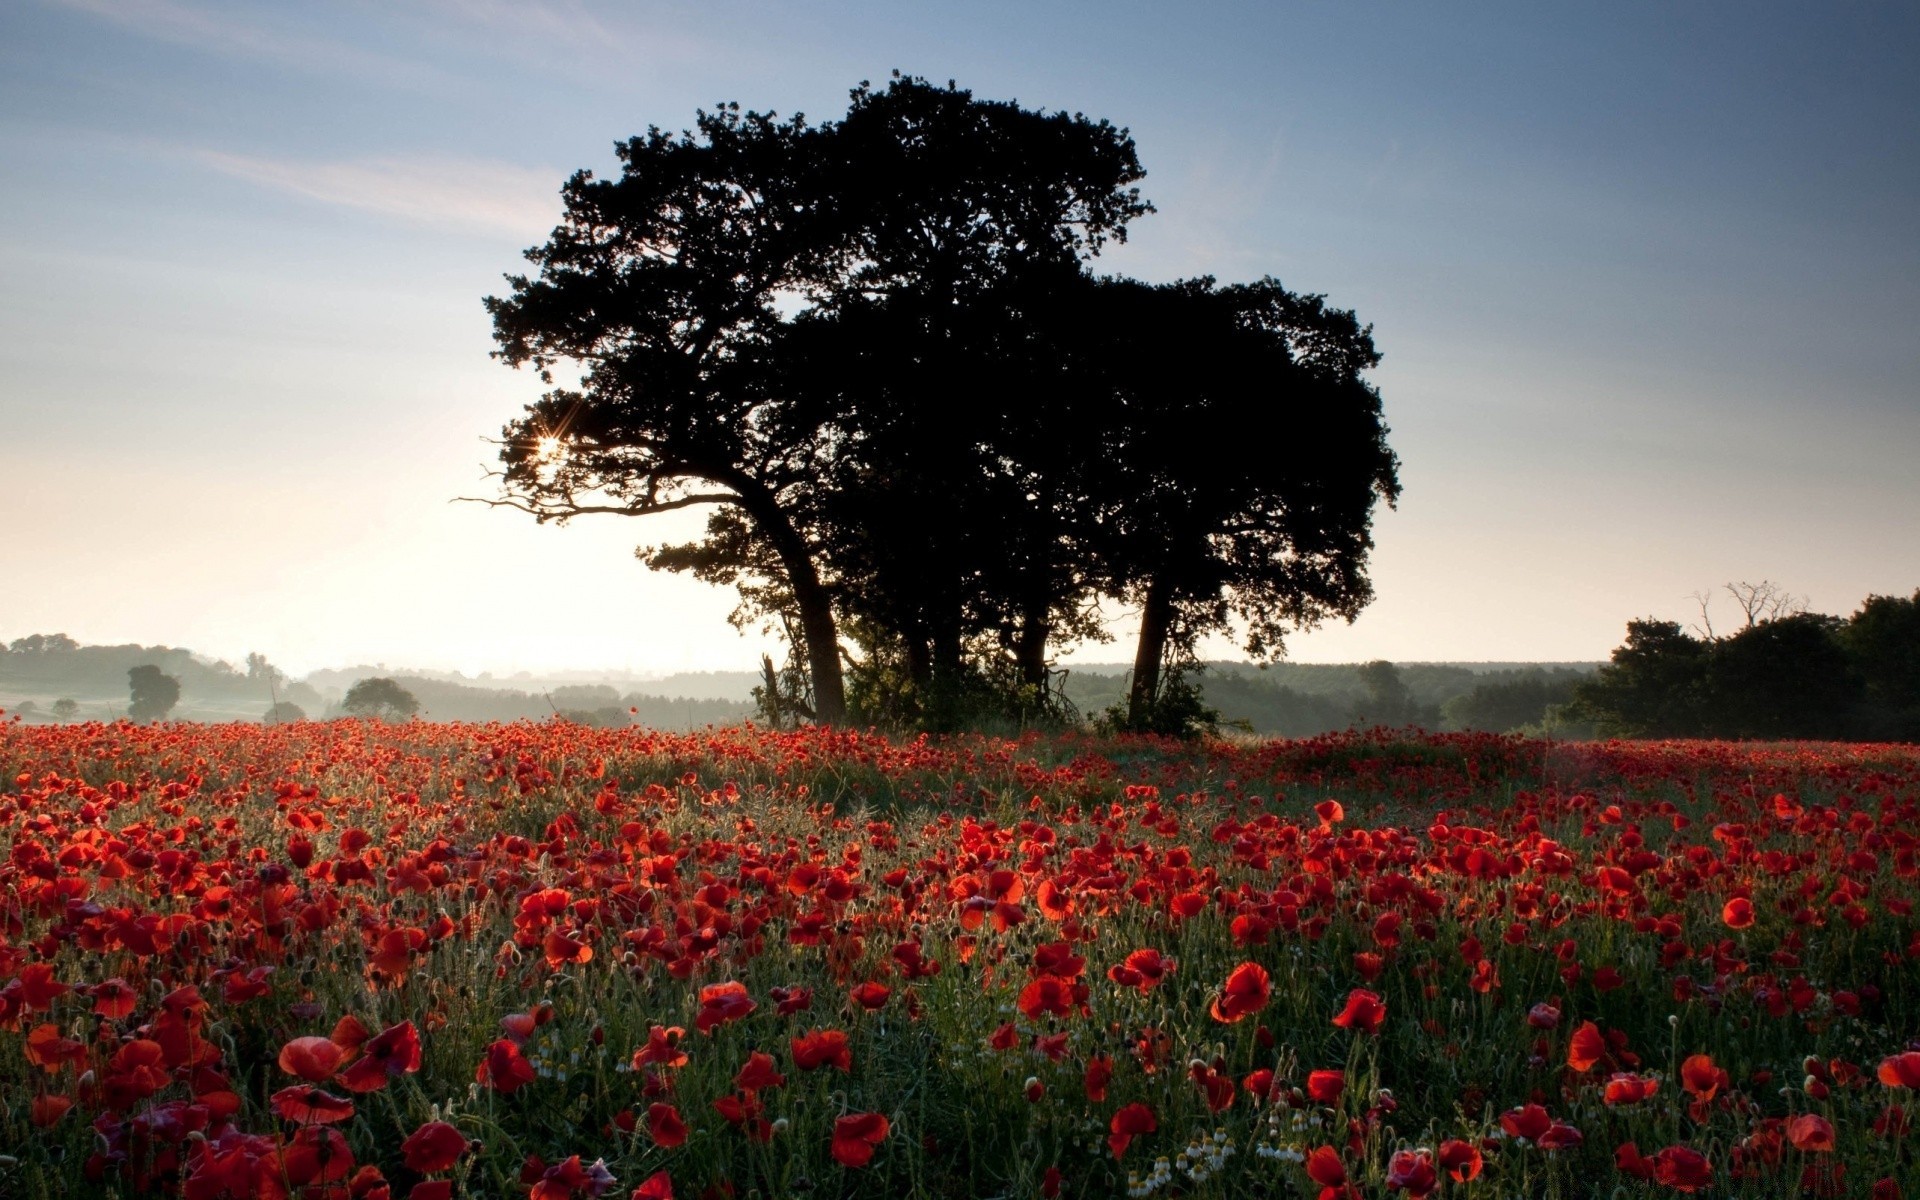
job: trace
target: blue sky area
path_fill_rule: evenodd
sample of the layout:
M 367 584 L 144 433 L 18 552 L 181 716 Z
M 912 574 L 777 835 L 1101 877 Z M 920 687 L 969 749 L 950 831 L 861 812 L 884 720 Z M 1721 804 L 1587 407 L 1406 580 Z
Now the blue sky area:
M 232 656 L 257 648 L 294 669 L 360 660 L 479 669 L 749 667 L 761 643 L 727 627 L 728 594 L 642 569 L 631 548 L 688 533 L 697 516 L 550 527 L 449 499 L 484 491 L 485 442 L 538 388 L 495 362 L 481 301 L 555 221 L 558 185 L 575 168 L 611 169 L 614 141 L 721 101 L 832 119 L 854 84 L 898 69 L 1022 103 L 1102 116 L 1133 130 L 1156 207 L 1104 265 L 1148 279 L 1275 276 L 1359 311 L 1387 356 L 1376 376 L 1403 463 L 1404 502 L 1377 520 L 1376 603 L 1356 623 L 1296 637 L 1299 661 L 1603 658 L 1636 615 L 1694 618 L 1693 592 L 1730 580 L 1771 578 L 1831 613 L 1920 584 L 1920 8 L 1888 4 L 920 4 L 203 3 L 198 0 L 23 0 L 0 12 L 0 638 L 61 629 L 85 640 L 165 642 Z M 1124 658 L 1125 644 L 1082 650 L 1081 658 Z

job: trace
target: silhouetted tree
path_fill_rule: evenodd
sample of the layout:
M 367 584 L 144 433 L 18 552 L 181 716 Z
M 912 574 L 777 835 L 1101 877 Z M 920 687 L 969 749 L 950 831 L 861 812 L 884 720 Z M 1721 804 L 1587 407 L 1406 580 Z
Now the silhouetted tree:
M 130 689 L 129 716 L 136 721 L 157 721 L 165 718 L 179 700 L 181 693 L 179 680 L 173 676 L 163 673 L 158 666 L 142 665 L 131 668 L 128 673 Z
M 1711 643 L 1689 636 L 1677 622 L 1649 619 L 1629 621 L 1625 643 L 1611 653 L 1611 662 L 1575 688 L 1575 713 L 1594 721 L 1602 733 L 1612 735 L 1678 737 L 1699 736 L 1704 732 L 1707 703 L 1707 674 Z
M 78 712 L 78 703 L 71 698 L 63 697 L 55 701 L 51 710 L 57 719 L 63 721 L 71 720 Z
M 307 720 L 307 714 L 302 707 L 289 701 L 281 701 L 273 704 L 263 716 L 263 723 L 270 726 L 279 724 L 300 722 Z
M 502 502 L 548 520 L 601 511 L 643 516 L 699 505 L 717 506 L 704 542 L 644 552 L 651 564 L 743 586 L 741 620 L 791 613 L 817 719 L 839 722 L 846 711 L 833 575 L 827 572 L 826 488 L 861 472 L 844 459 L 872 432 L 911 425 L 922 442 L 939 435 L 932 426 L 860 407 L 872 393 L 784 388 L 775 351 L 796 307 L 827 315 L 878 301 L 899 301 L 942 322 L 953 308 L 1028 267 L 1072 265 L 1148 208 L 1130 186 L 1141 174 L 1130 137 L 1106 123 L 974 99 L 968 91 L 897 77 L 884 92 L 861 85 L 843 122 L 817 128 L 731 107 L 698 116 L 695 134 L 653 131 L 618 148 L 624 167 L 617 181 L 576 174 L 563 189 L 567 217 L 545 245 L 529 252 L 539 277 L 511 277 L 512 296 L 488 300 L 502 360 L 542 371 L 570 362 L 583 371 L 578 387 L 557 387 L 504 430 Z M 956 397 L 924 392 L 892 398 L 924 418 Z
M 1853 731 L 1862 692 L 1838 637 L 1844 623 L 1837 617 L 1802 612 L 1761 620 L 1713 643 L 1706 678 L 1707 700 L 1703 732 L 1719 737 L 1775 739 L 1800 738 L 1843 738 Z
M 1278 658 L 1288 631 L 1311 627 L 1330 617 L 1353 618 L 1373 595 L 1366 573 L 1374 503 L 1398 499 L 1397 460 L 1388 446 L 1378 393 L 1361 375 L 1380 361 L 1367 326 L 1316 296 L 1295 295 L 1272 279 L 1226 287 L 1203 279 L 1155 288 L 1118 280 L 1105 284 L 1107 338 L 1093 371 L 1106 371 L 1115 401 L 1105 421 L 1108 434 L 1090 445 L 1099 527 L 1095 540 L 1103 590 L 1138 605 L 1142 616 L 1129 700 L 1137 724 L 1156 701 L 1166 666 L 1190 661 L 1201 636 L 1240 624 L 1248 653 L 1258 659 Z
M 372 717 L 388 720 L 403 720 L 412 716 L 419 710 L 419 703 L 414 695 L 392 678 L 382 677 L 370 677 L 356 681 L 348 690 L 342 702 L 342 710 L 351 715 Z
M 1911 598 L 1870 595 L 1850 619 L 1839 637 L 1864 691 L 1866 737 L 1920 741 L 1920 589 Z

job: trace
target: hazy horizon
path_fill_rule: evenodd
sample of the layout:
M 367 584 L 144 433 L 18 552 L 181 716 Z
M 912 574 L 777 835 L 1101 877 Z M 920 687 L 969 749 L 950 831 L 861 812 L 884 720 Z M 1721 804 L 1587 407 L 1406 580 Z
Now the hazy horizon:
M 257 649 L 291 672 L 363 661 L 490 671 L 753 669 L 766 642 L 727 625 L 732 593 L 643 569 L 632 548 L 697 533 L 697 512 L 640 522 L 588 518 L 565 530 L 451 499 L 486 492 L 487 438 L 539 392 L 537 380 L 496 365 L 482 301 L 548 232 L 568 173 L 613 168 L 613 142 L 724 101 L 831 120 L 855 83 L 899 70 L 1131 127 L 1157 208 L 1095 266 L 1148 279 L 1269 275 L 1358 311 L 1387 357 L 1377 373 L 1406 497 L 1375 520 L 1374 603 L 1357 621 L 1292 638 L 1292 662 L 1602 661 L 1636 616 L 1694 620 L 1693 591 L 1763 577 L 1842 617 L 1871 593 L 1909 595 L 1920 583 L 1920 340 L 1920 143 L 1919 12 L 1895 5 L 1223 6 L 1195 12 L 1155 6 L 986 5 L 954 10 L 437 1 L 416 6 L 278 7 L 190 0 L 35 0 L 1 12 L 0 473 L 9 584 L 0 612 L 5 637 L 61 631 L 87 643 L 169 644 L 234 660 Z M 1129 622 L 1115 612 L 1117 642 L 1074 650 L 1066 662 L 1129 659 Z

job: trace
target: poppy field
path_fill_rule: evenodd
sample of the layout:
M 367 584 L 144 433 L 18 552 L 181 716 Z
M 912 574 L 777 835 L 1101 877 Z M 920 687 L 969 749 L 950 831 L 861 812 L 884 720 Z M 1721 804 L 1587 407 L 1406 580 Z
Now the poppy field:
M 899 740 L 831 729 L 665 734 L 566 725 L 340 722 L 262 726 L 0 726 L 0 1196 L 245 1198 L 1086 1197 L 1920 1197 L 1915 1101 L 1920 1074 L 1920 749 L 1886 746 L 1543 742 L 1485 735 L 1355 733 L 1294 742 L 1200 744 L 1051 736 Z

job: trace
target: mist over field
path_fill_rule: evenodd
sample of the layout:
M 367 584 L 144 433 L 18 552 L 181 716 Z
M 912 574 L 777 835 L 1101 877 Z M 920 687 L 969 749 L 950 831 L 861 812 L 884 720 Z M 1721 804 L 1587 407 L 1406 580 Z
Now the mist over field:
M 569 720 L 607 726 L 686 730 L 753 719 L 761 676 L 749 671 L 688 672 L 651 677 L 574 670 L 544 675 L 523 671 L 501 676 L 373 665 L 322 669 L 291 678 L 260 657 L 236 666 L 179 648 L 72 645 L 42 636 L 0 645 L 0 708 L 27 723 L 118 719 L 128 712 L 127 670 L 150 664 L 181 680 L 181 695 L 169 719 L 197 721 L 259 721 L 277 704 L 292 704 L 313 720 L 336 716 L 349 689 L 362 679 L 393 677 L 420 702 L 421 719 L 447 721 Z M 1589 674 L 1597 663 L 1407 663 L 1371 678 L 1357 665 L 1280 663 L 1269 667 L 1225 661 L 1208 664 L 1201 688 L 1229 726 L 1256 733 L 1300 736 L 1370 724 L 1506 730 L 1540 723 L 1549 704 L 1565 704 L 1572 682 Z M 1091 716 L 1125 700 L 1127 663 L 1079 663 L 1066 672 L 1065 693 L 1078 712 Z M 61 700 L 74 702 L 71 710 L 55 711 Z

